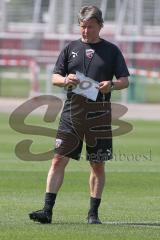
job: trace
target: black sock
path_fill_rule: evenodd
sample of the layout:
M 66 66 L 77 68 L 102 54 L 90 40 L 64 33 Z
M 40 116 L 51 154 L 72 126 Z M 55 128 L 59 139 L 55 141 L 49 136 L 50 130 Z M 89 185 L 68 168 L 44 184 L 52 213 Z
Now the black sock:
M 101 200 L 102 199 L 90 197 L 90 211 L 89 209 L 88 215 L 96 215 L 97 217 L 98 213 L 98 210 Z
M 46 193 L 45 196 L 45 201 L 44 210 L 51 212 L 52 212 L 52 209 L 55 203 L 56 198 L 57 194 L 55 193 Z

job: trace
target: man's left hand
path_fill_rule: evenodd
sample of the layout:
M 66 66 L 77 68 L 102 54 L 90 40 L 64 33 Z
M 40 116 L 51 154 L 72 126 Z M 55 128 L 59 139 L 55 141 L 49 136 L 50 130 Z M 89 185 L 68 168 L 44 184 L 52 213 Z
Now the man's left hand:
M 99 88 L 97 88 L 101 91 L 100 92 L 104 94 L 110 92 L 111 86 L 111 81 L 103 81 L 99 83 Z

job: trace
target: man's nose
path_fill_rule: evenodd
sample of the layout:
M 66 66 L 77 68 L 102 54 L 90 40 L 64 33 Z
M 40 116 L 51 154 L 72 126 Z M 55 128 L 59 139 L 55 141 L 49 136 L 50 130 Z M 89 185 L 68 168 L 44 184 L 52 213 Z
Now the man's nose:
M 89 33 L 88 32 L 88 28 L 86 27 L 84 31 L 85 31 L 85 34 Z

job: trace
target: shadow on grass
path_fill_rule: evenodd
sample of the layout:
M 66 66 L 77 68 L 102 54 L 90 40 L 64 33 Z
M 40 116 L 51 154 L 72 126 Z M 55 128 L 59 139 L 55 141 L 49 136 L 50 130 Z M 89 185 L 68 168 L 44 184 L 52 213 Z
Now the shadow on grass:
M 125 226 L 123 225 L 130 226 L 136 226 L 151 227 L 160 227 L 160 222 L 103 222 L 103 224 L 112 225 L 122 225 Z
M 142 227 L 160 227 L 160 222 L 103 222 L 103 223 L 99 225 L 100 224 L 96 224 L 99 226 L 110 225 L 125 226 Z M 66 225 L 70 226 L 74 226 L 76 225 L 80 226 L 89 225 L 87 226 L 94 225 L 95 227 L 95 224 L 88 224 L 84 222 L 69 222 L 71 221 L 66 222 L 60 221 L 62 222 L 53 222 L 50 224 L 43 224 L 36 222 L 35 223 L 39 225 L 51 226 L 55 225 L 56 226 L 60 225 L 62 226 Z

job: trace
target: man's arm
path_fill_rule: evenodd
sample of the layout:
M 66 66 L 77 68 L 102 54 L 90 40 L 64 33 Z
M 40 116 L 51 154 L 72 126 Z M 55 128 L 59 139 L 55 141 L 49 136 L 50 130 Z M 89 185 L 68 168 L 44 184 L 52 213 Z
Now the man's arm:
M 71 86 L 75 85 L 74 86 L 78 84 L 79 82 L 77 79 L 75 74 L 69 74 L 69 75 L 65 77 L 59 74 L 53 74 L 52 77 L 52 81 L 53 85 L 55 85 L 61 87 Z
M 66 83 L 65 85 L 65 79 L 66 77 L 61 76 L 63 75 L 57 74 L 53 74 L 52 77 L 52 84 L 60 87 L 65 87 Z
M 129 82 L 128 77 L 120 77 L 120 78 L 114 81 L 113 82 L 115 91 L 116 90 L 120 90 L 126 88 L 128 88 L 129 84 Z
M 104 81 L 103 81 L 99 83 L 99 89 L 101 93 L 107 93 L 111 91 L 112 90 L 120 90 L 128 87 L 129 86 L 129 82 L 128 77 L 121 77 L 116 80 L 112 81 Z M 112 83 L 113 81 L 113 86 L 112 88 Z

